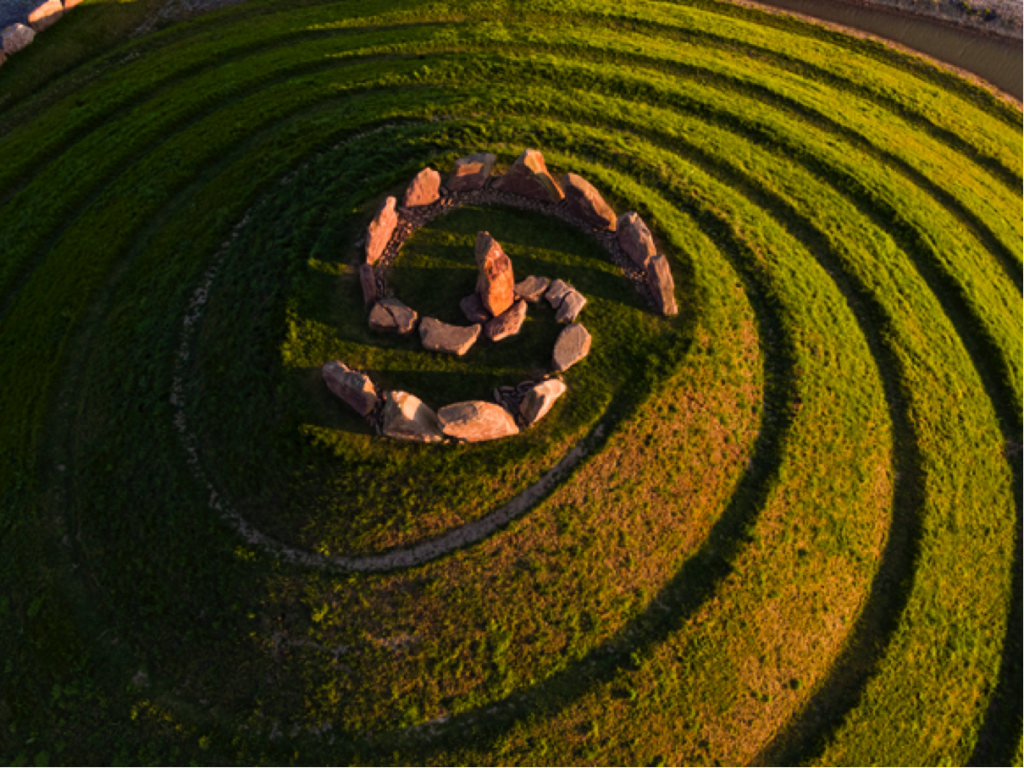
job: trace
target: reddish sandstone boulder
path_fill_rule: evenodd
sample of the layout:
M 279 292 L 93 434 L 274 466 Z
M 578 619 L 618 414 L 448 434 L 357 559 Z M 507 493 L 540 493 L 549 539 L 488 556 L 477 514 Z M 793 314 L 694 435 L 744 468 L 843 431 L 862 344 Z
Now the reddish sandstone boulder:
M 581 177 L 572 173 L 566 173 L 562 180 L 562 184 L 568 208 L 573 213 L 596 229 L 616 231 L 617 219 L 615 213 L 593 186 Z
M 538 200 L 560 202 L 565 196 L 558 184 L 548 171 L 541 152 L 527 148 L 519 157 L 507 172 L 495 182 L 495 187 L 504 191 Z
M 499 405 L 480 401 L 469 401 L 445 406 L 438 411 L 438 419 L 444 435 L 466 442 L 475 442 L 498 439 L 518 434 L 519 430 L 511 414 Z
M 510 308 L 500 315 L 489 321 L 484 325 L 483 332 L 490 340 L 495 342 L 518 334 L 525 319 L 527 311 L 527 303 L 521 299 L 515 302 Z
M 17 23 L 4 28 L 0 34 L 0 46 L 5 54 L 10 55 L 18 52 L 28 45 L 33 41 L 35 34 L 32 28 L 23 24 Z
M 656 247 L 650 231 L 636 212 L 627 212 L 620 217 L 617 224 L 617 239 L 623 250 L 636 265 L 642 268 L 646 268 L 649 261 L 656 253 Z
M 324 365 L 322 369 L 322 375 L 329 389 L 337 396 L 358 412 L 362 416 L 367 416 L 376 406 L 378 402 L 375 388 L 370 378 L 366 375 L 350 369 L 339 361 L 332 361 Z
M 469 326 L 457 326 L 444 323 L 434 318 L 425 317 L 420 325 L 420 334 L 423 345 L 429 350 L 462 356 L 473 346 L 482 330 L 480 324 Z
M 650 260 L 647 271 L 647 283 L 655 302 L 656 307 L 661 314 L 667 316 L 675 315 L 679 312 L 674 296 L 674 281 L 667 260 L 663 254 L 657 254 Z
M 401 205 L 405 208 L 417 207 L 429 205 L 437 201 L 440 197 L 440 173 L 430 168 L 425 168 L 414 178 L 407 188 Z
M 479 232 L 476 239 L 475 256 L 478 269 L 477 292 L 485 309 L 495 318 L 513 305 L 515 286 L 511 262 L 498 242 L 488 232 Z
M 453 192 L 461 192 L 470 191 L 482 188 L 490 176 L 496 160 L 495 154 L 487 153 L 475 153 L 456 161 L 454 169 L 449 177 L 446 187 Z
M 573 324 L 564 329 L 557 339 L 554 348 L 552 366 L 555 371 L 565 371 L 573 365 L 586 357 L 590 350 L 592 337 L 582 324 Z
M 64 0 L 63 4 L 65 12 L 79 5 L 82 0 Z
M 563 382 L 555 377 L 544 381 L 529 390 L 520 405 L 520 414 L 527 426 L 532 425 L 548 413 L 555 403 L 565 392 L 567 388 Z
M 366 263 L 372 265 L 378 261 L 384 252 L 398 222 L 398 215 L 395 209 L 397 199 L 389 196 L 380 207 L 368 227 L 366 242 Z
M 416 397 L 408 393 L 397 391 L 393 392 L 389 391 L 385 395 L 383 435 L 396 439 L 431 443 L 442 442 L 444 438 L 439 425 L 437 414 Z
M 64 10 L 61 0 L 47 0 L 30 12 L 27 19 L 29 24 L 36 33 L 41 32 L 51 26 L 62 17 Z

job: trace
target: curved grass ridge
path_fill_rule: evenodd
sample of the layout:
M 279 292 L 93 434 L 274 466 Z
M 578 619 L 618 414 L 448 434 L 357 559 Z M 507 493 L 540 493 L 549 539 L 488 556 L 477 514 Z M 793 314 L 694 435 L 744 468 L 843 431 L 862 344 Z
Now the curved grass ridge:
M 3 390 L 0 637 L 11 658 L 0 700 L 0 754 L 9 762 L 34 760 L 234 761 L 620 763 L 1000 764 L 1020 754 L 1021 112 L 948 74 L 880 46 L 731 5 L 697 4 L 289 3 L 254 1 L 162 32 L 77 66 L 31 97 L 32 76 L 2 72 L 11 94 L 0 131 L 0 302 Z M 316 320 L 326 278 L 342 286 L 330 301 L 361 303 L 346 259 L 376 199 L 429 163 L 444 172 L 465 151 L 493 150 L 506 166 L 521 146 L 541 148 L 550 166 L 584 174 L 620 212 L 633 203 L 671 254 L 683 311 L 670 336 L 629 356 L 628 304 L 608 293 L 606 327 L 620 367 L 640 380 L 630 396 L 600 396 L 608 434 L 528 512 L 473 544 L 399 571 L 376 574 L 317 572 L 252 546 L 222 522 L 179 445 L 171 396 L 192 295 L 224 248 L 234 251 L 225 273 L 247 279 L 233 334 L 250 346 L 251 389 L 218 389 L 223 343 L 188 346 L 206 408 L 186 414 L 209 429 L 235 412 L 231 394 L 291 392 L 280 351 L 291 313 Z M 304 439 L 278 430 L 266 439 L 305 458 Z M 358 439 L 335 422 L 321 430 L 343 445 Z M 396 520 L 416 513 L 395 500 Z M 212 465 L 215 486 L 231 466 Z

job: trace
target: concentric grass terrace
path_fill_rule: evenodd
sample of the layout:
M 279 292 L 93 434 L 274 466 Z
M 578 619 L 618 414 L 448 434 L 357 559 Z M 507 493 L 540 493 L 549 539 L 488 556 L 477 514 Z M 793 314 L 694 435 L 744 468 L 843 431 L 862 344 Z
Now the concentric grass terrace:
M 1021 109 L 919 59 L 780 16 L 716 2 L 475 2 L 254 0 L 132 41 L 128 35 L 146 4 L 87 2 L 0 70 L 0 640 L 0 762 L 348 763 L 1020 765 L 1021 755 Z M 409 303 L 456 302 L 473 260 L 454 256 L 479 228 L 501 233 L 514 265 L 585 285 L 595 353 L 567 375 L 570 390 L 534 436 L 471 446 L 386 445 L 321 387 L 319 365 L 342 355 L 430 398 L 443 390 L 474 398 L 530 370 L 555 329 L 550 317 L 532 316 L 522 345 L 442 360 L 366 330 L 354 248 L 377 202 L 429 163 L 444 174 L 466 153 L 490 150 L 505 169 L 525 146 L 540 149 L 556 175 L 571 169 L 594 183 L 618 212 L 638 209 L 671 259 L 681 315 L 656 317 L 593 241 L 553 221 L 509 208 L 463 209 L 416 234 L 392 279 Z M 440 535 L 514 497 L 583 440 L 587 457 L 527 513 L 487 539 L 415 567 L 367 575 L 293 564 L 239 532 L 224 507 L 292 547 L 321 554 L 380 552 Z M 188 436 L 175 419 L 183 401 Z

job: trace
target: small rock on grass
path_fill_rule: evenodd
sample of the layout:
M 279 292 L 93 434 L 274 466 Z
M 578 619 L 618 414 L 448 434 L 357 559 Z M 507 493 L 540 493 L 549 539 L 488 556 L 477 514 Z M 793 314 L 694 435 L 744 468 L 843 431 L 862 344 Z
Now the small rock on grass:
M 573 290 L 569 285 L 560 279 L 556 279 L 550 285 L 544 296 L 553 309 L 558 309 L 566 295 Z
M 396 439 L 432 443 L 444 441 L 444 437 L 436 413 L 415 396 L 401 391 L 390 391 L 385 394 L 385 404 L 383 418 L 383 435 Z
M 674 283 L 669 265 L 664 255 L 658 254 L 650 260 L 647 271 L 647 283 L 653 295 L 657 309 L 662 315 L 669 316 L 678 314 L 678 309 L 674 295 Z
M 406 190 L 402 204 L 404 208 L 418 207 L 432 204 L 440 198 L 440 175 L 435 169 L 425 168 L 412 180 Z
M 446 187 L 453 192 L 461 192 L 470 191 L 482 188 L 491 174 L 496 158 L 493 154 L 484 152 L 470 155 L 456 161 L 454 169 L 450 175 Z
M 617 218 L 615 213 L 595 188 L 583 178 L 573 173 L 566 173 L 562 180 L 562 186 L 565 193 L 566 202 L 568 209 L 596 229 L 615 231 L 617 224 Z
M 582 324 L 574 324 L 565 328 L 556 340 L 553 353 L 552 366 L 555 371 L 566 371 L 572 366 L 586 357 L 591 347 L 591 336 Z
M 384 298 L 377 302 L 370 314 L 369 323 L 371 329 L 381 331 L 394 331 L 404 336 L 412 333 L 416 326 L 418 316 L 416 312 L 397 299 L 393 298 Z
M 575 321 L 581 311 L 588 301 L 584 296 L 574 289 L 571 289 L 565 296 L 562 301 L 556 314 L 556 320 L 561 323 L 569 323 Z
M 628 212 L 619 217 L 616 235 L 621 248 L 638 267 L 646 268 L 649 261 L 656 253 L 656 247 L 650 231 L 636 212 Z
M 527 315 L 527 303 L 520 298 L 510 308 L 500 315 L 489 321 L 484 326 L 484 333 L 487 338 L 495 342 L 518 334 Z
M 0 33 L 0 46 L 5 54 L 10 55 L 16 53 L 24 48 L 34 40 L 35 34 L 31 27 L 20 23 L 16 23 L 5 28 Z
M 476 324 L 485 323 L 491 320 L 491 316 L 486 310 L 479 295 L 474 292 L 460 301 L 460 307 L 469 322 Z
M 457 326 L 448 324 L 433 318 L 427 317 L 420 323 L 420 334 L 423 345 L 429 350 L 462 356 L 474 345 L 481 331 L 481 325 L 477 324 L 470 326 Z
M 376 406 L 378 402 L 375 387 L 369 377 L 362 373 L 354 371 L 339 361 L 330 361 L 322 367 L 322 374 L 328 389 L 364 417 L 368 415 Z
M 366 263 L 373 265 L 378 261 L 384 252 L 398 222 L 398 215 L 395 209 L 396 198 L 388 196 L 378 209 L 367 230 L 365 257 Z
M 530 303 L 538 303 L 544 294 L 549 289 L 550 281 L 547 277 L 530 276 L 521 282 L 515 284 L 514 289 L 515 295 Z
M 529 426 L 535 423 L 548 413 L 555 403 L 565 392 L 567 388 L 563 382 L 556 378 L 551 378 L 531 387 L 526 393 L 520 407 L 520 413 L 526 425 Z
M 445 406 L 438 411 L 438 417 L 443 434 L 465 442 L 477 442 L 502 438 L 518 434 L 519 430 L 511 414 L 501 406 L 483 401 L 469 401 Z

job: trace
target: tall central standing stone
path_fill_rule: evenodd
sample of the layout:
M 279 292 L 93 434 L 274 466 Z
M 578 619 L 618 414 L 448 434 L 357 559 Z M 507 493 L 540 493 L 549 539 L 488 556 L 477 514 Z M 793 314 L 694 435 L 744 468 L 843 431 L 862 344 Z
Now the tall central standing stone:
M 475 254 L 478 270 L 477 290 L 484 308 L 495 318 L 510 308 L 515 300 L 513 272 L 511 262 L 499 243 L 487 232 L 479 232 L 476 239 Z

